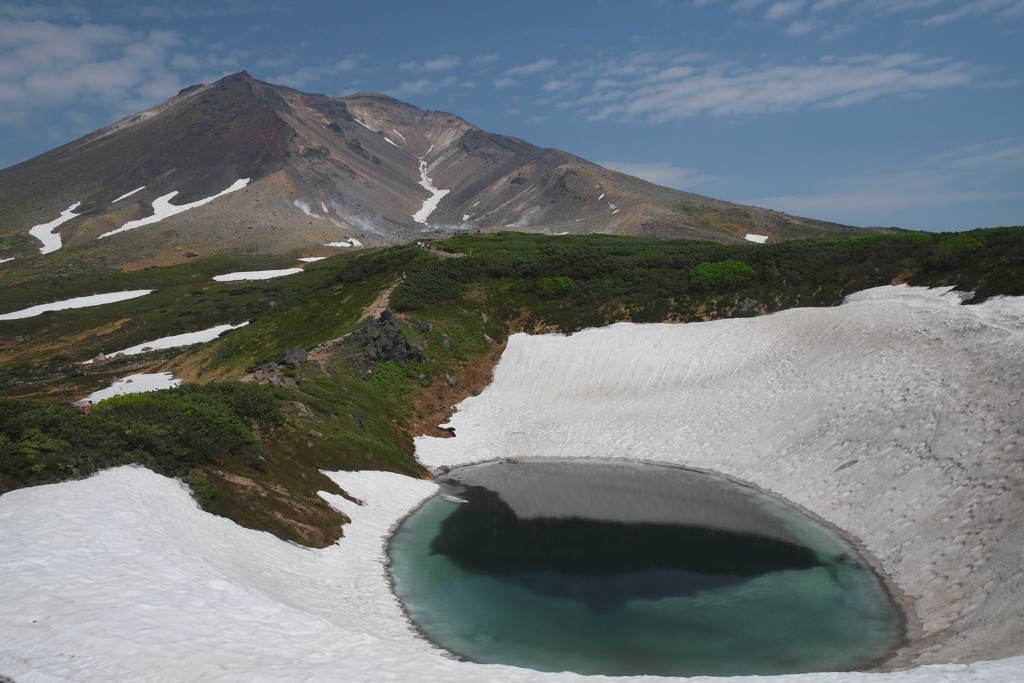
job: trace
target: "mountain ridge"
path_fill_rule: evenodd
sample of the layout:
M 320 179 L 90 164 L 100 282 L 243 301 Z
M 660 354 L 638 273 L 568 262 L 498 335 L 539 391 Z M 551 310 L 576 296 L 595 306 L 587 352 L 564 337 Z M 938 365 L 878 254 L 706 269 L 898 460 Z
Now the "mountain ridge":
M 453 114 L 419 109 L 386 95 L 367 93 L 333 99 L 259 81 L 243 71 L 210 84 L 190 86 L 165 102 L 0 172 L 0 255 L 30 256 L 39 246 L 27 233 L 77 202 L 76 217 L 59 228 L 64 248 L 84 250 L 100 260 L 132 264 L 178 262 L 187 254 L 224 250 L 284 253 L 355 239 L 360 245 L 379 246 L 467 232 L 512 229 L 560 234 L 599 233 L 736 242 L 752 232 L 774 241 L 820 235 L 862 234 L 865 230 L 797 217 L 661 187 L 602 167 L 561 150 L 539 147 L 520 139 L 485 131 Z M 154 214 L 154 201 L 176 192 L 170 200 L 175 206 L 213 197 L 241 179 L 251 180 L 243 190 L 138 231 L 118 235 L 119 248 L 96 244 L 99 236 Z

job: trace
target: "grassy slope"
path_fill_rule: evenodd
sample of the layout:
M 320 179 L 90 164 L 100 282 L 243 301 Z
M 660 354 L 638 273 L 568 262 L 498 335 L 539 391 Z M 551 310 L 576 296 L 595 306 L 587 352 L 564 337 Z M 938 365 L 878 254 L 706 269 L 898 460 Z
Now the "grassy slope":
M 212 283 L 212 273 L 253 267 L 214 259 L 127 274 L 105 273 L 75 278 L 79 292 L 156 287 L 159 293 L 117 305 L 5 323 L 0 373 L 4 395 L 67 401 L 126 371 L 129 363 L 141 370 L 168 369 L 189 380 L 235 379 L 281 357 L 291 348 L 318 349 L 297 370 L 284 365 L 277 373 L 285 386 L 260 386 L 282 408 L 282 422 L 256 432 L 270 455 L 261 470 L 242 459 L 208 458 L 196 464 L 206 509 L 303 544 L 323 545 L 337 538 L 343 518 L 318 499 L 318 490 L 336 490 L 319 470 L 380 469 L 425 475 L 412 456 L 412 437 L 441 422 L 452 404 L 485 386 L 507 336 L 515 331 L 572 330 L 619 321 L 692 321 L 761 314 L 798 305 L 836 305 L 850 292 L 895 281 L 973 289 L 978 300 L 993 294 L 1024 295 L 1024 229 L 1012 227 L 949 236 L 912 233 L 741 246 L 597 236 L 555 237 L 509 233 L 452 238 L 425 252 L 410 246 L 342 256 L 308 266 L 305 274 L 257 283 Z M 403 319 L 402 335 L 426 354 L 427 364 L 368 361 L 364 350 L 344 336 L 366 324 L 359 315 L 381 292 L 401 279 L 390 300 Z M 161 336 L 249 318 L 251 324 L 198 349 L 150 355 L 138 361 L 116 360 L 83 368 L 70 362 Z M 695 266 L 731 260 L 747 263 L 754 273 L 730 284 L 696 279 Z M 64 288 L 38 275 L 23 275 L 17 299 L 25 305 L 64 297 Z M 0 490 L 21 484 L 0 478 Z M 57 360 L 48 349 L 60 349 L 64 360 Z M 77 473 L 55 472 L 51 481 Z M 356 369 L 372 369 L 365 380 Z

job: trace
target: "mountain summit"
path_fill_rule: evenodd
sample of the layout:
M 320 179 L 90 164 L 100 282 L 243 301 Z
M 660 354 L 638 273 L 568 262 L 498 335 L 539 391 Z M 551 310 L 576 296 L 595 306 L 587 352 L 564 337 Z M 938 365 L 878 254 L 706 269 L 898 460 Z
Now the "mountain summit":
M 333 98 L 260 82 L 243 71 L 208 85 L 190 86 L 166 102 L 54 150 L 0 172 L 0 258 L 88 248 L 121 264 L 173 263 L 188 254 L 227 250 L 278 254 L 318 246 L 373 246 L 464 232 L 509 229 L 554 233 L 602 233 L 736 242 L 750 233 L 776 240 L 858 230 L 668 189 L 604 168 L 562 151 L 540 148 L 518 139 L 486 132 L 451 114 L 420 109 L 383 95 L 364 94 Z

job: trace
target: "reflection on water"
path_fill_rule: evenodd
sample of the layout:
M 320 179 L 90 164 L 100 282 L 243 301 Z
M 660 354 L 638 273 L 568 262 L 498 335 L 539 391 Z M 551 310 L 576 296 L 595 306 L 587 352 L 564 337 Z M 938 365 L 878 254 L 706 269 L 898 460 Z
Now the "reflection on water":
M 899 636 L 900 620 L 874 577 L 841 539 L 777 500 L 719 478 L 680 469 L 611 461 L 573 461 L 494 463 L 457 469 L 442 482 L 442 493 L 411 515 L 394 535 L 390 548 L 395 589 L 418 628 L 439 645 L 475 661 L 593 674 L 719 675 L 846 670 L 866 665 L 884 653 Z
M 659 599 L 737 583 L 743 579 L 777 571 L 808 569 L 822 564 L 811 548 L 751 533 L 710 527 L 659 523 L 616 522 L 568 517 L 543 517 L 521 518 L 496 492 L 480 487 L 467 488 L 460 495 L 469 503 L 458 507 L 441 524 L 440 534 L 431 541 L 430 552 L 444 554 L 463 571 L 490 575 L 545 595 L 581 600 L 597 607 L 634 599 Z

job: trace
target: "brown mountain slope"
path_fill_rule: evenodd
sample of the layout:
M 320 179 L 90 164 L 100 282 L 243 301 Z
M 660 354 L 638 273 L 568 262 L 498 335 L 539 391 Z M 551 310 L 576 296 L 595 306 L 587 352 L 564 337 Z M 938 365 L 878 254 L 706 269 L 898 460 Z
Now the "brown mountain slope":
M 471 230 L 519 229 L 557 233 L 604 233 L 736 241 L 753 232 L 777 240 L 816 235 L 853 233 L 858 230 L 663 188 L 598 166 L 559 150 L 539 148 L 518 139 L 486 132 L 453 115 L 421 110 L 383 95 L 357 95 L 341 98 L 311 95 L 257 81 L 243 71 L 212 84 L 190 87 L 165 103 L 16 166 L 0 171 L 0 258 L 37 256 L 42 242 L 28 230 L 53 219 L 76 202 L 76 217 L 56 228 L 65 250 L 80 250 L 107 263 L 134 266 L 180 261 L 187 254 L 226 250 L 259 253 L 290 253 L 300 250 L 330 251 L 327 242 L 376 246 Z M 153 215 L 155 201 L 177 206 L 215 196 L 240 179 L 250 179 L 246 186 L 193 209 L 129 231 L 124 224 Z

